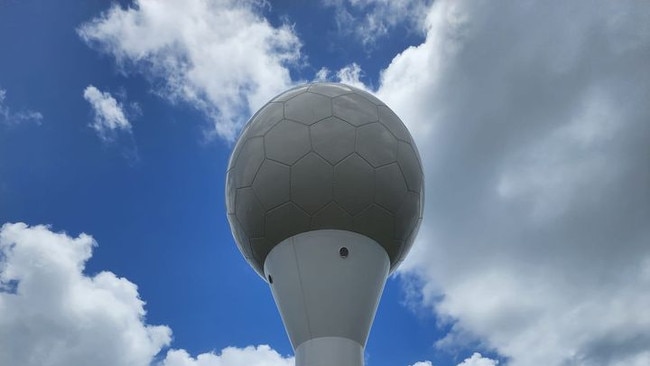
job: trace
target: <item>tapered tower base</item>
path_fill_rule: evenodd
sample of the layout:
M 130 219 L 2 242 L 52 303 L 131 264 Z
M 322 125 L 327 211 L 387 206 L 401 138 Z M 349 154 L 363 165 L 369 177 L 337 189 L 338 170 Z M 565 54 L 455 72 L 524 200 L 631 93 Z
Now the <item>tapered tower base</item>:
M 368 237 L 352 232 L 340 230 L 318 230 L 299 234 L 280 242 L 268 255 L 264 264 L 264 272 L 296 354 L 296 366 L 363 366 L 363 352 L 390 266 L 389 258 L 383 247 Z

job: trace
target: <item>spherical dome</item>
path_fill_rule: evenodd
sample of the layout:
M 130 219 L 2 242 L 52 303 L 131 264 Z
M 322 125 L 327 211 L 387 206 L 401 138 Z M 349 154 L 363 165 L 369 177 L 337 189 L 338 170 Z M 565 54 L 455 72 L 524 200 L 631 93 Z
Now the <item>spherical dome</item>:
M 332 83 L 312 83 L 290 89 L 271 100 L 254 115 L 245 127 L 231 155 L 227 174 L 226 191 L 228 217 L 233 234 L 240 250 L 257 272 L 263 276 L 264 260 L 273 247 L 289 237 L 304 232 L 321 229 L 337 229 L 357 232 L 372 239 L 384 247 L 390 259 L 392 272 L 410 249 L 421 220 L 423 205 L 423 172 L 417 149 L 408 130 L 394 112 L 378 99 L 365 91 L 342 84 Z

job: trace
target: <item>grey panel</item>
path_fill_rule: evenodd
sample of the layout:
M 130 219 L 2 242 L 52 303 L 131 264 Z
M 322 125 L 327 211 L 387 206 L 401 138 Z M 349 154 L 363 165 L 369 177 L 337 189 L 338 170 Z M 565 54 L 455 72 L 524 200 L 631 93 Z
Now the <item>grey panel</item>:
M 393 238 L 395 233 L 394 226 L 395 228 L 394 217 L 388 211 L 375 204 L 373 204 L 362 211 L 353 218 L 353 229 L 354 231 L 369 237 L 382 245 L 386 250 L 392 261 L 399 253 L 399 248 L 393 248 Z
M 393 163 L 376 169 L 375 174 L 376 183 L 375 202 L 391 212 L 396 212 L 402 204 L 402 202 L 408 190 L 406 184 L 405 180 L 397 163 Z
M 309 131 L 308 127 L 296 122 L 286 120 L 282 120 L 269 131 L 264 138 L 266 149 L 266 157 L 280 162 L 289 165 L 294 163 L 308 152 L 310 151 L 311 147 L 309 136 Z
M 397 141 L 393 135 L 380 123 L 372 123 L 357 128 L 356 151 L 371 164 L 375 167 L 387 164 L 396 161 L 397 151 Z
M 400 258 L 405 258 L 412 246 L 419 230 L 422 220 L 422 218 L 418 218 L 411 232 L 404 241 L 400 254 Z
M 421 220 L 423 216 L 425 197 L 425 193 L 424 189 L 421 189 L 419 193 L 420 193 L 419 196 L 419 217 Z
M 274 246 L 283 240 L 292 236 L 309 230 L 310 219 L 309 215 L 293 203 L 289 202 L 267 212 L 265 226 L 265 236 Z
M 265 210 L 260 203 L 251 187 L 241 188 L 236 190 L 236 205 L 235 214 L 245 233 L 249 237 L 258 237 L 264 235 L 264 216 Z
M 378 121 L 378 115 L 377 106 L 373 104 L 359 94 L 347 94 L 332 99 L 333 111 L 334 115 L 350 123 L 355 126 L 359 126 L 371 122 Z
M 260 237 L 256 238 L 250 238 L 250 246 L 255 270 L 263 277 L 263 265 L 264 261 L 268 254 L 274 246 L 270 242 L 266 237 Z
M 294 97 L 295 96 L 307 91 L 309 85 L 302 85 L 295 87 L 288 90 L 284 92 L 272 99 L 272 101 L 279 102 L 284 102 Z
M 422 169 L 416 154 L 411 145 L 401 141 L 398 141 L 398 162 L 406 180 L 407 185 L 410 191 L 421 192 L 423 175 Z
M 398 267 L 400 266 L 404 259 L 404 256 L 402 256 L 403 251 L 404 253 L 404 248 L 406 245 L 404 241 L 397 240 L 393 240 L 393 244 L 392 242 L 393 247 L 398 249 L 400 251 L 397 255 L 394 260 L 391 260 L 391 265 L 390 272 L 391 272 Z
M 310 92 L 316 93 L 331 97 L 335 97 L 340 95 L 347 94 L 353 91 L 353 89 L 344 84 L 336 83 L 315 83 L 310 86 L 309 89 Z
M 408 192 L 404 200 L 402 205 L 395 215 L 395 236 L 393 239 L 403 240 L 408 239 L 412 232 L 417 226 L 419 219 L 419 194 L 412 192 Z
M 242 134 L 247 137 L 262 136 L 266 133 L 277 123 L 284 118 L 284 104 L 279 102 L 271 102 L 264 106 L 249 122 Z M 254 123 L 250 122 L 254 121 Z
M 312 152 L 302 158 L 291 167 L 291 200 L 311 215 L 323 207 L 332 200 L 332 191 L 333 167 L 321 157 Z
M 355 148 L 355 128 L 347 122 L 335 117 L 331 117 L 320 121 L 310 127 L 312 144 L 314 150 L 333 165 L 334 165 L 353 152 Z
M 337 203 L 351 215 L 355 215 L 367 207 L 373 202 L 374 194 L 374 173 L 373 169 L 366 161 L 356 154 L 352 154 L 335 167 L 334 176 L 334 197 Z
M 267 159 L 262 164 L 256 176 L 252 186 L 257 196 L 267 211 L 268 210 L 290 200 L 290 170 L 289 166 Z
M 237 189 L 234 184 L 234 175 L 229 170 L 226 174 L 226 198 L 227 214 L 234 214 L 235 210 L 235 194 L 229 194 L 229 192 L 233 192 Z
M 379 106 L 378 109 L 380 122 L 386 126 L 397 139 L 407 142 L 412 143 L 412 138 L 407 128 L 395 113 L 389 108 L 385 106 Z
M 232 233 L 236 243 L 241 252 L 245 258 L 249 259 L 253 258 L 251 249 L 249 243 L 248 238 L 236 217 L 233 213 L 228 215 L 228 220 L 230 224 Z
M 256 173 L 264 159 L 264 143 L 262 137 L 256 137 L 244 141 L 239 155 L 234 163 L 235 167 L 230 172 L 233 176 L 235 188 L 239 188 L 251 185 Z
M 352 88 L 356 93 L 362 96 L 368 100 L 372 103 L 378 106 L 381 106 L 386 105 L 383 102 L 373 95 L 372 94 L 360 89 L 353 87 Z
M 246 139 L 241 133 L 231 153 L 228 163 L 228 171 L 232 170 L 234 168 L 235 164 L 236 161 L 241 152 L 241 149 Z
M 327 229 L 352 230 L 352 216 L 349 214 L 334 201 L 332 201 L 325 207 L 312 216 L 311 227 L 313 229 Z
M 331 98 L 321 95 L 308 92 L 305 92 L 291 99 L 285 103 L 285 118 L 289 119 L 308 125 L 310 125 L 320 120 L 328 117 L 332 115 L 331 102 Z

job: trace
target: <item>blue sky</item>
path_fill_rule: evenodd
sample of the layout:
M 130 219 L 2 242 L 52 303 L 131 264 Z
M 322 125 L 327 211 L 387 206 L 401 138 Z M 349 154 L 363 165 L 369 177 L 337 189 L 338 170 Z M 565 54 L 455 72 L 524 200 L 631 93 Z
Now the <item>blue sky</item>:
M 400 115 L 417 141 L 425 168 L 427 199 L 423 227 L 409 258 L 387 284 L 366 349 L 366 365 L 647 365 L 650 360 L 650 188 L 650 106 L 650 51 L 649 6 L 641 2 L 575 2 L 567 4 L 443 1 L 330 0 L 298 3 L 291 1 L 136 1 L 132 2 L 0 0 L 0 225 L 0 365 L 138 365 L 291 365 L 292 350 L 267 286 L 243 260 L 229 232 L 224 203 L 224 177 L 230 150 L 241 126 L 265 101 L 294 84 L 317 80 L 343 81 L 375 93 Z

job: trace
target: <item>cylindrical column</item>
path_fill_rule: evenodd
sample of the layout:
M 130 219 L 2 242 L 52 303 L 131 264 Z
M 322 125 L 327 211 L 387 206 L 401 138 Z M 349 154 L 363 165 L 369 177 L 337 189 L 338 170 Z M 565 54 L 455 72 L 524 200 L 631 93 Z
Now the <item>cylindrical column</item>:
M 357 233 L 340 230 L 317 230 L 299 234 L 282 241 L 268 255 L 264 264 L 264 271 L 296 354 L 296 366 L 363 366 L 363 352 L 390 266 L 389 258 L 383 247 L 373 240 Z
M 341 337 L 320 337 L 305 341 L 295 349 L 296 366 L 364 366 L 364 347 L 355 341 Z

